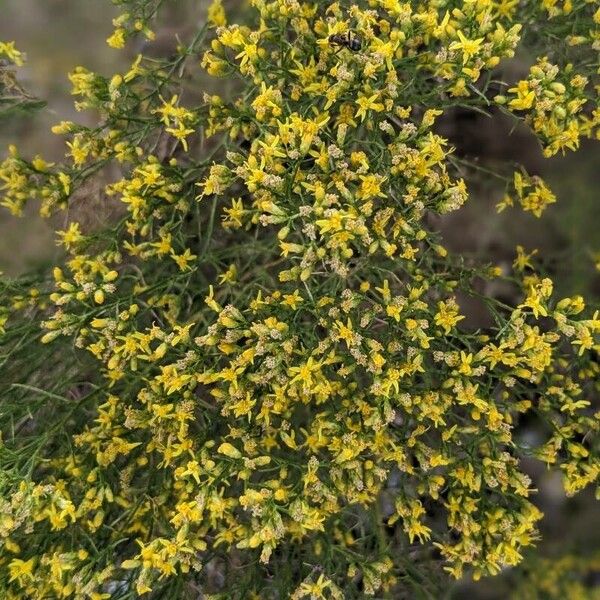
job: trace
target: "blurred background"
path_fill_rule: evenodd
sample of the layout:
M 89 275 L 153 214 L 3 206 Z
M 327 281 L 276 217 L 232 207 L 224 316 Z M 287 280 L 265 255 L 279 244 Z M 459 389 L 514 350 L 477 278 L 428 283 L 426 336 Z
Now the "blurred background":
M 600 297 L 600 274 L 594 263 L 600 263 L 600 227 L 598 190 L 600 182 L 600 143 L 586 142 L 579 152 L 549 160 L 543 159 L 537 142 L 524 130 L 497 114 L 491 118 L 459 111 L 442 120 L 441 132 L 455 146 L 457 156 L 477 160 L 480 165 L 493 169 L 496 165 L 521 162 L 530 174 L 541 174 L 557 196 L 559 202 L 549 207 L 540 220 L 516 207 L 497 215 L 494 208 L 505 192 L 493 178 L 467 172 L 471 201 L 461 210 L 438 223 L 450 249 L 510 268 L 518 243 L 529 251 L 538 247 L 546 269 L 563 295 L 580 293 L 597 302 Z M 8 144 L 15 143 L 24 155 L 40 154 L 49 161 L 60 160 L 65 150 L 63 137 L 50 134 L 50 127 L 64 119 L 93 124 L 96 116 L 91 112 L 79 113 L 73 107 L 67 74 L 79 64 L 108 76 L 125 69 L 143 48 L 133 46 L 119 52 L 108 47 L 104 41 L 112 32 L 111 20 L 118 13 L 108 0 L 0 0 L 0 40 L 13 41 L 29 57 L 26 66 L 19 70 L 22 83 L 33 94 L 47 101 L 47 110 L 0 120 L 0 156 Z M 600 512 L 590 492 L 568 500 L 563 493 L 559 474 L 548 472 L 542 464 L 524 465 L 540 485 L 536 501 L 545 514 L 538 555 L 554 558 L 572 553 L 585 557 L 600 552 Z M 0 209 L 0 271 L 15 276 L 49 263 L 58 256 L 53 233 L 62 223 L 41 219 L 32 205 L 21 220 Z M 556 597 L 544 594 L 529 596 L 517 585 L 530 572 L 547 568 L 535 558 L 522 569 L 474 584 L 459 584 L 450 593 L 453 597 L 483 599 Z M 183 38 L 204 17 L 207 1 L 178 0 L 167 4 L 156 42 L 147 51 L 160 53 L 174 47 L 176 33 Z M 574 578 L 588 589 L 576 598 L 597 598 L 599 564 Z M 524 55 L 508 66 L 502 76 L 511 79 L 525 72 L 532 60 Z M 466 308 L 471 325 L 477 326 L 483 317 L 476 305 Z M 234 0 L 227 2 L 230 18 L 241 3 Z

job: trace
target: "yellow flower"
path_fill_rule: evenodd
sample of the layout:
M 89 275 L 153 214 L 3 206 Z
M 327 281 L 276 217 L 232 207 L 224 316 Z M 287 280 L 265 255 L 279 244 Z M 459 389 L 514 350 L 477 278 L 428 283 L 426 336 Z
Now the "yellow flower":
M 526 110 L 531 108 L 535 101 L 535 92 L 529 88 L 529 83 L 525 79 L 518 82 L 517 86 L 509 89 L 509 92 L 516 93 L 517 97 L 508 102 L 510 107 L 516 110 Z
M 251 398 L 249 391 L 245 397 L 241 399 L 237 402 L 230 405 L 230 407 L 236 417 L 244 416 L 249 414 L 256 403 L 256 399 Z
M 66 247 L 67 249 L 71 249 L 84 240 L 84 237 L 81 232 L 79 223 L 74 221 L 70 223 L 68 229 L 64 231 L 58 231 L 57 233 L 60 238 L 60 243 Z
M 380 96 L 380 92 L 376 92 L 369 96 L 362 94 L 359 97 L 355 102 L 359 107 L 354 116 L 357 118 L 360 117 L 361 121 L 364 121 L 369 111 L 382 112 L 385 108 L 383 103 L 377 101 Z
M 352 322 L 349 317 L 345 326 L 341 321 L 335 321 L 334 327 L 336 331 L 339 338 L 340 339 L 346 342 L 347 347 L 349 348 L 354 345 L 355 333 L 352 327 Z
M 301 583 L 298 589 L 293 596 L 295 598 L 309 597 L 313 600 L 325 600 L 329 597 L 324 593 L 332 586 L 332 582 L 321 573 L 316 581 L 305 581 Z
M 116 49 L 120 49 L 124 48 L 125 44 L 125 36 L 126 32 L 124 28 L 120 27 L 117 27 L 112 34 L 106 41 L 109 46 Z
M 227 270 L 227 271 L 219 275 L 219 283 L 223 284 L 227 283 L 234 284 L 237 278 L 237 268 L 235 264 L 231 264 Z
M 374 174 L 364 176 L 360 175 L 361 184 L 357 193 L 357 197 L 363 200 L 368 200 L 377 197 L 386 197 L 386 194 L 381 192 L 381 185 L 385 178 Z
M 222 0 L 213 0 L 209 6 L 207 19 L 209 24 L 215 27 L 224 27 L 227 23 L 225 11 L 222 5 Z
M 231 444 L 227 442 L 224 442 L 218 447 L 217 451 L 220 453 L 233 459 L 238 459 L 242 456 L 241 452 L 237 449 Z
M 25 55 L 23 53 L 16 49 L 14 42 L 0 42 L 0 56 L 4 56 L 13 63 L 18 66 L 23 66 L 24 64 Z
M 460 41 L 452 42 L 449 46 L 449 50 L 458 50 L 462 51 L 463 59 L 463 64 L 467 62 L 472 57 L 478 53 L 485 38 L 480 38 L 472 40 L 467 39 L 459 29 L 457 33 Z
M 296 310 L 303 301 L 303 299 L 298 290 L 295 290 L 293 294 L 284 294 L 281 304 L 287 306 L 293 310 Z
M 434 316 L 435 323 L 443 328 L 445 334 L 449 334 L 452 328 L 461 320 L 465 318 L 464 316 L 458 314 L 458 306 L 454 300 L 449 300 L 445 302 L 438 302 L 438 311 Z
M 171 254 L 171 258 L 176 262 L 179 267 L 180 271 L 186 271 L 191 269 L 190 263 L 194 262 L 198 256 L 192 254 L 188 247 L 183 254 L 177 254 L 172 251 Z
M 311 388 L 313 381 L 313 373 L 319 371 L 321 366 L 321 363 L 314 361 L 312 355 L 304 364 L 298 367 L 290 367 L 288 371 L 293 377 L 290 381 L 290 385 L 298 382 L 302 383 L 307 388 Z
M 8 565 L 10 574 L 10 581 L 18 580 L 20 582 L 23 580 L 32 579 L 33 569 L 36 561 L 34 557 L 26 561 L 19 559 L 12 559 Z

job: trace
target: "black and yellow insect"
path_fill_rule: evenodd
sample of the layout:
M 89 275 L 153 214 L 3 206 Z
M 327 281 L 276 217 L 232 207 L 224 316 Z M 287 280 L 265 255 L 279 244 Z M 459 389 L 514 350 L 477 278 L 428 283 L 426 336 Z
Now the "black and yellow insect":
M 346 35 L 338 34 L 330 35 L 329 40 L 330 44 L 348 48 L 350 50 L 355 52 L 359 51 L 362 47 L 362 40 L 358 37 L 353 37 L 349 30 Z

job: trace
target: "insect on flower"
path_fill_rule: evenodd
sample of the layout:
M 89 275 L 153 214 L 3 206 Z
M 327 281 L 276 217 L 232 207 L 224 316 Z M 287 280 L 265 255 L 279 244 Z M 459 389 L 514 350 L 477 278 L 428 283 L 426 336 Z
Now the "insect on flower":
M 362 46 L 362 40 L 358 37 L 353 37 L 349 30 L 346 35 L 334 34 L 329 37 L 329 41 L 332 45 L 336 45 L 341 47 L 345 47 L 352 51 L 356 52 L 360 50 Z

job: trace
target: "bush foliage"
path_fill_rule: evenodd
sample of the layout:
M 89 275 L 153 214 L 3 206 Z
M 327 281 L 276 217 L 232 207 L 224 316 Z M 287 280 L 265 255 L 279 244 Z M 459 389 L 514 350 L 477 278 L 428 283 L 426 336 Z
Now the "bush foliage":
M 597 483 L 600 472 L 597 400 L 600 316 L 581 296 L 558 298 L 532 251 L 518 246 L 511 270 L 448 252 L 438 231 L 439 218 L 469 202 L 468 184 L 486 167 L 458 156 L 437 127 L 457 109 L 507 115 L 526 124 L 538 137 L 545 156 L 578 149 L 581 137 L 600 138 L 600 110 L 597 102 L 600 11 L 593 0 L 461 0 L 251 1 L 230 14 L 215 0 L 201 24 L 166 57 L 139 54 L 126 72 L 107 76 L 78 67 L 70 76 L 76 109 L 99 115 L 95 127 L 62 121 L 52 129 L 67 140 L 64 161 L 57 165 L 10 147 L 0 167 L 1 204 L 18 216 L 33 202 L 44 216 L 63 214 L 57 235 L 65 259 L 40 273 L 0 280 L 1 445 L 0 450 L 0 588 L 3 598 L 284 598 L 439 597 L 448 577 L 494 575 L 521 562 L 524 548 L 535 544 L 540 513 L 522 459 L 535 458 L 560 471 L 569 496 Z M 525 210 L 537 217 L 557 199 L 542 179 L 507 160 L 493 174 L 507 191 L 497 210 Z M 119 0 L 123 10 L 107 43 L 114 48 L 152 47 L 164 1 Z M 25 57 L 9 42 L 0 43 L 0 110 L 38 105 L 14 79 Z M 465 325 L 461 299 L 470 297 L 484 303 L 494 325 L 477 329 Z M 503 82 L 501 68 L 518 53 L 530 68 L 521 80 Z M 106 224 L 92 226 L 85 213 L 100 202 Z M 510 288 L 514 303 L 492 293 L 497 281 Z M 536 437 L 522 435 L 523 423 L 541 433 Z

